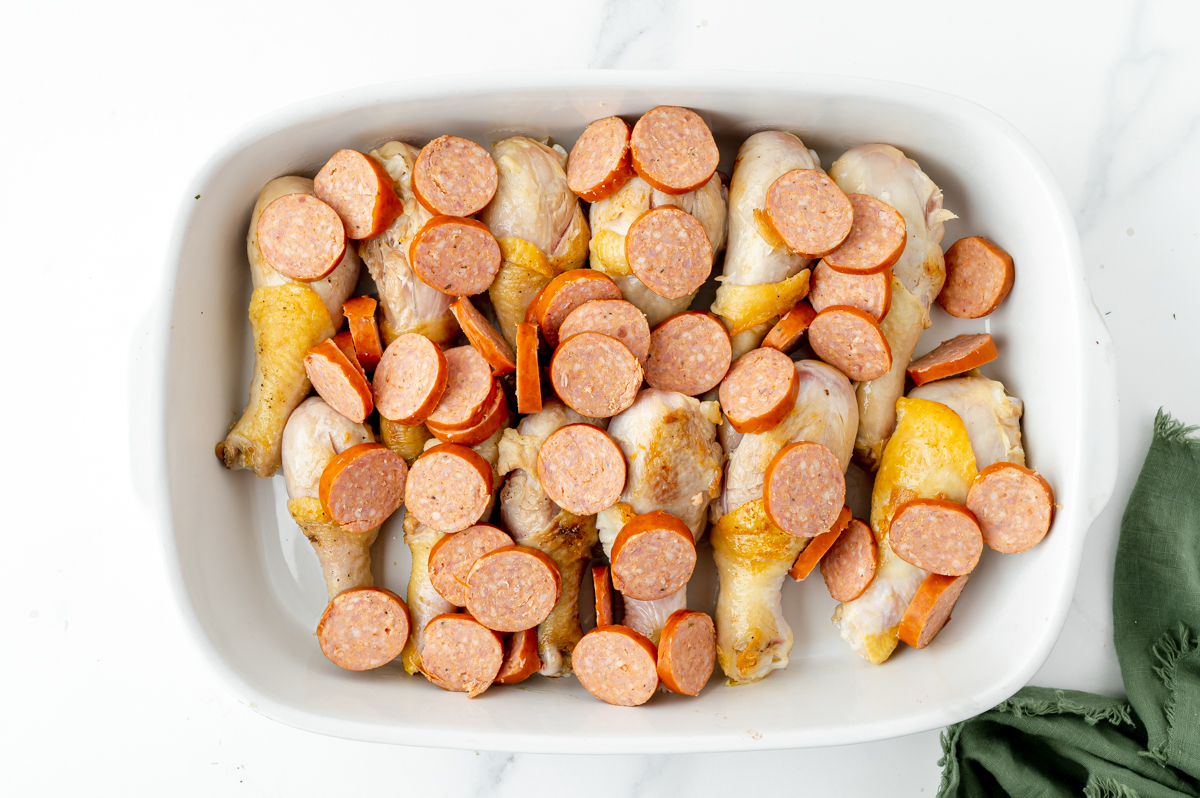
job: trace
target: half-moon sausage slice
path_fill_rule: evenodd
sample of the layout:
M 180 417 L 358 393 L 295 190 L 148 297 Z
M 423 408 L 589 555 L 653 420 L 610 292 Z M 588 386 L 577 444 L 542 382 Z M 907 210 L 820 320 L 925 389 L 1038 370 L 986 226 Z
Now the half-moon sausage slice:
M 483 209 L 492 199 L 498 186 L 498 169 L 489 152 L 473 141 L 452 135 L 444 135 L 435 139 L 421 149 L 413 168 L 412 187 L 416 198 L 431 214 L 464 217 L 473 215 Z
M 877 543 L 868 525 L 858 519 L 853 519 L 820 561 L 820 569 L 828 591 L 835 600 L 844 602 L 854 600 L 864 593 L 875 577 L 878 561 Z
M 428 564 L 430 582 L 442 597 L 456 607 L 465 607 L 467 600 L 467 579 L 471 568 L 479 557 L 491 551 L 513 544 L 512 538 L 501 530 L 489 524 L 477 524 L 457 533 L 442 536 L 429 551 Z
M 685 194 L 706 184 L 716 170 L 720 155 L 711 132 L 700 116 L 689 109 L 672 106 L 659 106 L 645 113 L 634 126 L 631 137 L 632 166 L 635 172 L 654 188 L 671 195 Z
M 520 683 L 541 669 L 541 660 L 538 652 L 537 629 L 532 628 L 513 633 L 507 642 L 504 660 L 495 680 L 497 684 L 509 685 Z
M 882 321 L 890 308 L 892 293 L 892 276 L 890 270 L 867 274 L 845 274 L 831 269 L 823 259 L 814 267 L 810 280 L 808 299 L 813 309 L 818 313 L 828 307 L 839 305 L 855 307 L 869 314 L 878 321 Z
M 595 332 L 610 336 L 622 342 L 645 368 L 650 347 L 651 333 L 645 314 L 633 304 L 621 299 L 591 300 L 571 311 L 559 328 L 559 339 L 565 340 L 581 332 Z
M 426 428 L 440 441 L 446 443 L 456 443 L 468 446 L 478 445 L 494 435 L 512 417 L 505 392 L 497 385 L 492 393 L 492 398 L 486 407 L 483 417 L 477 424 L 460 430 L 445 428 L 431 421 L 426 421 Z
M 446 388 L 436 408 L 428 417 L 428 421 L 447 430 L 461 430 L 479 424 L 490 405 L 496 386 L 490 365 L 473 346 L 466 345 L 446 350 L 444 354 L 447 365 L 447 379 Z
M 919 650 L 926 647 L 950 619 L 952 610 L 968 580 L 968 576 L 950 576 L 930 573 L 923 582 L 906 610 L 899 627 L 899 639 Z
M 805 441 L 799 441 L 786 445 L 771 460 L 764 472 L 763 496 L 764 508 L 771 522 L 789 534 L 797 537 L 812 538 L 830 529 L 837 520 L 845 501 L 845 480 L 840 463 L 832 451 L 822 444 Z
M 347 531 L 361 533 L 378 527 L 399 508 L 403 501 L 408 468 L 403 458 L 382 444 L 376 443 L 363 443 L 348 448 L 333 458 L 326 466 L 321 475 L 318 494 L 321 505 L 331 518 Z
M 910 363 L 907 369 L 908 374 L 918 386 L 936 380 L 962 373 L 995 360 L 998 356 L 998 351 L 989 333 L 959 335 L 944 342 L 931 352 Z
M 314 192 L 317 198 L 329 205 L 342 220 L 348 238 L 358 240 L 374 237 L 387 228 L 403 209 L 403 205 L 395 190 L 393 181 L 382 164 L 369 156 L 351 149 L 341 149 L 335 153 L 314 178 Z
M 348 330 L 337 334 L 330 339 L 337 347 L 345 357 L 355 368 L 359 373 L 366 377 L 365 369 L 361 365 L 358 360 L 355 352 L 352 333 Z
M 538 360 L 538 330 L 536 324 L 519 322 L 516 326 L 516 337 L 517 351 L 516 356 L 517 376 L 516 385 L 517 407 L 519 413 L 536 413 L 542 409 L 541 385 L 541 373 Z
M 373 376 L 373 385 L 375 404 L 383 418 L 406 425 L 415 425 L 424 422 L 438 405 L 446 389 L 448 368 L 447 360 L 439 347 L 427 338 L 415 333 L 408 333 L 398 337 L 387 347 Z
M 781 316 L 779 320 L 769 332 L 762 342 L 762 347 L 776 349 L 786 354 L 792 352 L 799 344 L 817 314 L 808 302 L 801 301 Z
M 374 371 L 382 355 L 382 347 L 376 315 L 377 301 L 367 295 L 347 300 L 343 305 L 343 312 L 347 319 L 350 333 L 357 361 L 365 371 Z
M 887 373 L 891 366 L 891 348 L 877 321 L 870 315 L 857 308 L 846 306 L 832 306 L 820 312 L 809 327 L 809 344 L 820 359 L 840 370 L 848 379 L 863 381 L 875 380 Z
M 474 306 L 467 297 L 461 297 L 449 307 L 470 342 L 492 367 L 494 375 L 499 376 L 513 372 L 516 368 L 515 356 L 509 344 Z
M 537 475 L 544 491 L 559 506 L 577 515 L 593 515 L 611 506 L 616 502 L 626 484 L 626 462 L 622 450 L 605 431 L 591 425 L 578 423 L 563 426 L 546 438 L 538 454 Z
M 891 206 L 869 195 L 850 193 L 847 197 L 853 209 L 853 221 L 849 235 L 838 247 L 823 258 L 832 269 L 848 274 L 870 274 L 880 272 L 896 263 L 904 252 L 907 239 L 906 225 L 902 216 Z
M 609 575 L 609 566 L 600 565 L 591 567 L 595 599 L 596 627 L 614 624 L 613 590 Z
M 630 128 L 621 118 L 613 116 L 597 120 L 588 125 L 572 147 L 567 164 L 567 185 L 577 196 L 588 202 L 597 202 L 611 196 L 634 174 L 631 161 L 630 142 Z
M 715 315 L 707 311 L 687 311 L 663 320 L 650 334 L 649 352 L 646 364 L 646 381 L 656 389 L 674 391 L 691 396 L 698 396 L 716 387 L 729 371 L 732 352 L 731 341 L 727 330 Z
M 557 347 L 560 339 L 559 330 L 562 324 L 570 313 L 585 303 L 593 300 L 622 299 L 621 291 L 609 276 L 593 269 L 573 269 L 556 276 L 537 296 L 531 307 L 542 334 L 550 347 Z
M 774 429 L 795 406 L 799 385 L 799 378 L 794 365 L 790 358 L 775 349 L 759 348 L 746 353 L 733 363 L 721 384 L 718 395 L 722 411 L 734 430 L 741 433 L 761 433 Z
M 304 282 L 310 282 L 327 277 L 341 261 L 346 249 L 346 235 L 342 221 L 335 211 L 316 197 L 297 193 L 279 197 L 264 209 L 257 222 L 258 246 L 264 258 L 271 267 L 285 276 Z
M 447 216 L 435 216 L 425 223 L 412 240 L 409 251 L 409 260 L 414 273 L 425 283 L 440 292 L 454 296 L 470 296 L 482 293 L 490 287 L 501 265 L 501 251 L 498 243 L 485 224 L 476 220 Z
M 487 628 L 500 632 L 515 632 L 535 627 L 545 620 L 557 602 L 561 591 L 561 578 L 558 566 L 550 556 L 534 548 L 517 545 L 501 547 L 480 556 L 470 568 L 467 578 L 466 609 Z
M 767 218 L 779 237 L 792 252 L 803 257 L 813 259 L 822 257 L 836 249 L 845 241 L 851 230 L 854 212 L 852 204 L 837 184 L 824 173 L 815 169 L 794 169 L 780 176 L 767 190 L 765 208 Z
M 980 471 L 969 490 L 966 503 L 968 509 L 975 514 L 980 526 L 984 542 L 994 550 L 1004 553 L 1016 553 L 1028 550 L 1041 541 L 1048 532 L 1054 517 L 1054 494 L 1048 482 L 1038 473 L 1015 463 L 996 462 Z
M 330 407 L 352 421 L 362 423 L 373 409 L 371 386 L 356 363 L 351 362 L 332 339 L 326 339 L 308 351 L 303 362 L 306 373 L 315 390 Z
M 355 587 L 341 592 L 330 601 L 317 626 L 317 637 L 323 654 L 337 666 L 348 670 L 361 671 L 381 667 L 396 658 L 401 652 L 409 637 L 410 623 L 407 605 L 397 594 L 380 587 Z
M 798 581 L 802 581 L 816 568 L 824 554 L 833 546 L 839 536 L 849 524 L 852 518 L 851 512 L 848 506 L 843 507 L 832 527 L 811 540 L 789 570 L 789 576 Z
M 617 706 L 638 706 L 650 700 L 658 686 L 657 651 L 653 643 L 641 634 L 625 626 L 612 625 L 595 628 L 584 635 L 572 652 L 572 669 L 584 688 L 601 700 Z
M 664 206 L 647 210 L 632 223 L 625 238 L 626 259 L 635 276 L 653 292 L 666 299 L 680 299 L 695 293 L 710 275 L 713 262 L 713 248 L 704 229 L 694 217 L 679 208 Z
M 658 648 L 657 671 L 662 683 L 673 692 L 693 696 L 698 695 L 713 674 L 716 658 L 716 631 L 712 620 L 706 613 L 681 608 L 670 615 L 663 627 Z
M 492 469 L 486 460 L 470 448 L 457 444 L 438 444 L 425 451 L 412 465 L 405 488 L 405 508 L 419 521 L 437 531 L 446 533 L 459 532 L 477 523 L 490 503 L 493 485 Z
M 971 573 L 982 555 L 983 541 L 979 524 L 973 513 L 963 505 L 948 501 L 935 499 L 915 499 L 901 504 L 893 515 L 888 536 L 891 548 L 898 557 L 921 569 L 945 575 L 959 576 Z
M 420 655 L 420 669 L 432 683 L 449 691 L 467 693 L 469 698 L 477 697 L 495 681 L 504 659 L 503 638 L 466 613 L 447 613 L 433 617 L 425 627 Z
M 945 253 L 946 280 L 936 301 L 952 316 L 971 319 L 983 317 L 995 310 L 1008 294 L 1014 282 L 1014 261 L 1008 253 L 985 238 L 973 236 L 957 240 Z
M 550 370 L 551 381 L 559 398 L 573 410 L 588 418 L 606 418 L 614 416 L 631 406 L 643 381 L 643 371 L 637 359 L 624 344 L 614 338 L 599 333 L 584 332 L 562 342 L 553 355 Z
M 632 518 L 622 529 L 611 547 L 611 569 L 614 588 L 630 598 L 648 601 L 670 596 L 686 585 L 691 576 L 697 562 L 696 549 L 690 528 L 674 515 L 661 511 L 652 511 Z

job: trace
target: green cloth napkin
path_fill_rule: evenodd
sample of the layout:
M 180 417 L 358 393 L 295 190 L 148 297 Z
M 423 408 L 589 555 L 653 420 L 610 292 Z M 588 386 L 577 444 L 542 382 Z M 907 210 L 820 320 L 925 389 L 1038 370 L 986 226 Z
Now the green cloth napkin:
M 1160 409 L 1155 421 L 1154 438 L 1124 515 L 1114 571 L 1114 640 L 1128 701 L 1075 691 L 1027 687 L 990 711 L 946 729 L 942 736 L 942 780 L 938 798 L 1013 795 L 1033 798 L 1083 795 L 1092 798 L 1150 798 L 1200 795 L 1200 599 L 1200 441 L 1190 435 L 1197 428 L 1182 425 Z

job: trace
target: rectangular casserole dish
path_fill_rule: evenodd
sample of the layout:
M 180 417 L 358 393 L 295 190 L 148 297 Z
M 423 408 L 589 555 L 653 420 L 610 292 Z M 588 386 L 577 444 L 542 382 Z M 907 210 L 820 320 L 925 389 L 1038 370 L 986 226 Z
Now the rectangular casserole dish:
M 918 732 L 964 719 L 1003 700 L 1025 684 L 1047 657 L 1068 612 L 1088 528 L 1111 494 L 1116 471 L 1116 385 L 1111 343 L 1084 282 L 1079 243 L 1072 217 L 1045 162 L 1017 131 L 991 113 L 962 99 L 898 84 L 835 77 L 744 73 L 548 72 L 456 76 L 354 90 L 281 110 L 242 130 L 205 165 L 181 206 L 167 264 L 170 308 L 154 402 L 159 430 L 157 484 L 167 564 L 186 623 L 213 667 L 256 710 L 292 726 L 346 738 L 414 745 L 531 752 L 626 753 L 720 751 L 847 744 Z M 923 336 L 918 355 L 959 331 L 990 330 L 1002 356 L 983 370 L 1025 402 L 1023 429 L 1029 463 L 1049 479 L 1061 504 L 1052 532 L 1039 547 L 1018 556 L 985 555 L 944 632 L 922 653 L 904 647 L 882 667 L 858 659 L 828 620 L 835 605 L 818 578 L 784 584 L 784 610 L 796 636 L 789 667 L 754 685 L 728 688 L 718 672 L 699 698 L 663 694 L 639 709 L 614 708 L 590 697 L 574 679 L 534 678 L 515 688 L 492 689 L 476 700 L 445 692 L 393 665 L 368 673 L 343 672 L 324 659 L 312 635 L 327 598 L 315 556 L 286 511 L 282 475 L 268 481 L 223 468 L 212 452 L 245 401 L 252 361 L 246 310 L 251 289 L 244 241 L 251 208 L 262 184 L 281 174 L 312 174 L 340 146 L 364 151 L 394 137 L 419 145 L 447 131 L 487 144 L 512 135 L 549 136 L 567 148 L 590 120 L 617 113 L 630 120 L 659 103 L 688 106 L 712 126 L 728 173 L 740 142 L 759 129 L 788 129 L 819 153 L 824 168 L 851 146 L 876 140 L 894 144 L 916 160 L 945 193 L 945 206 L 960 217 L 948 223 L 943 249 L 962 235 L 983 234 L 1008 249 L 1018 266 L 1015 287 L 1001 308 L 985 320 L 964 323 L 935 308 L 935 325 Z M 377 583 L 405 593 L 409 559 L 398 516 L 387 523 L 374 550 Z M 689 593 L 693 607 L 711 611 L 716 585 L 708 545 Z

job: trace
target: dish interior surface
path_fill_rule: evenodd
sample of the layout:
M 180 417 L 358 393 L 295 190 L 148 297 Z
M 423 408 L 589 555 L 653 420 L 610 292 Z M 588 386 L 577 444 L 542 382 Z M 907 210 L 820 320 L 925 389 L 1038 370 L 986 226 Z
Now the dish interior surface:
M 238 135 L 198 178 L 177 231 L 163 410 L 168 556 L 185 616 L 213 665 L 259 712 L 299 727 L 344 737 L 418 745 L 523 751 L 599 753 L 754 749 L 851 743 L 920 731 L 964 719 L 1003 700 L 1025 683 L 1044 661 L 1065 619 L 1088 526 L 1112 492 L 1108 461 L 1116 458 L 1115 429 L 1089 427 L 1115 400 L 1115 384 L 1093 348 L 1107 349 L 1083 281 L 1075 227 L 1048 170 L 1027 142 L 994 115 L 964 101 L 909 87 L 855 80 L 738 74 L 588 73 L 575 75 L 481 76 L 387 86 L 326 98 L 277 113 Z M 609 706 L 589 696 L 574 678 L 533 678 L 515 687 L 495 687 L 473 701 L 406 674 L 397 663 L 366 674 L 340 670 L 324 658 L 312 634 L 327 600 L 315 553 L 288 514 L 282 473 L 270 480 L 223 469 L 212 450 L 245 404 L 253 360 L 246 311 L 251 290 L 244 239 L 252 205 L 262 184 L 281 174 L 312 175 L 339 147 L 367 150 L 393 138 L 420 145 L 445 132 L 488 144 L 511 135 L 548 137 L 568 150 L 587 122 L 616 113 L 630 120 L 659 104 L 683 105 L 698 111 L 714 130 L 727 175 L 740 142 L 759 129 L 791 130 L 818 153 L 825 169 L 849 147 L 878 140 L 896 145 L 944 190 L 944 205 L 960 217 L 947 223 L 943 249 L 959 237 L 982 234 L 1007 249 L 1016 261 L 1016 285 L 999 311 L 978 322 L 953 319 L 936 306 L 916 355 L 961 332 L 989 331 L 1002 356 L 982 369 L 1024 402 L 1023 437 L 1029 464 L 1048 478 L 1060 506 L 1052 531 L 1040 546 L 1017 556 L 986 552 L 945 629 L 924 652 L 901 646 L 885 665 L 874 666 L 855 655 L 829 622 L 835 605 L 817 572 L 803 583 L 785 580 L 783 609 L 796 637 L 789 667 L 752 686 L 727 687 L 719 670 L 698 699 L 663 693 L 636 710 Z M 386 523 L 372 552 L 376 583 L 405 594 L 410 560 L 399 514 Z M 718 586 L 706 540 L 689 591 L 689 606 L 711 612 Z M 586 629 L 592 621 L 591 587 L 585 583 L 580 607 Z M 858 497 L 854 514 L 867 517 L 869 498 Z

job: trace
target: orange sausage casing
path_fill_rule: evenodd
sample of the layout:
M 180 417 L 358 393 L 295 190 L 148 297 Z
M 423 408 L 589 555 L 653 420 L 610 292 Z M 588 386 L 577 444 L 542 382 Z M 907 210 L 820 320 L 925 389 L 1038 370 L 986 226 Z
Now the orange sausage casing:
M 799 344 L 802 337 L 806 332 L 817 314 L 808 302 L 802 301 L 783 314 L 761 343 L 761 347 L 776 349 L 786 354 L 792 352 Z
M 738 433 L 763 433 L 775 428 L 794 408 L 799 388 L 799 376 L 791 359 L 777 350 L 760 348 L 746 353 L 733 363 L 720 386 L 718 396 L 725 418 Z
M 917 386 L 936 380 L 963 373 L 992 361 L 998 357 L 998 351 L 989 333 L 960 335 L 945 341 L 935 349 L 922 357 L 911 362 L 907 368 L 907 372 Z
M 520 683 L 541 669 L 541 662 L 538 650 L 537 628 L 533 628 L 513 633 L 507 643 L 504 660 L 495 680 L 496 684 L 509 685 Z
M 395 190 L 393 182 L 383 165 L 368 155 L 349 149 L 343 149 L 336 152 L 314 177 L 314 193 L 322 201 L 328 204 L 342 220 L 348 238 L 358 240 L 371 238 L 382 232 L 403 211 L 403 205 Z
M 347 318 L 357 360 L 365 371 L 374 371 L 382 355 L 382 348 L 378 325 L 375 314 L 377 305 L 376 299 L 364 296 L 351 299 L 344 303 L 343 312 Z
M 493 375 L 500 376 L 513 372 L 516 368 L 515 355 L 508 343 L 473 305 L 467 297 L 461 297 L 449 307 L 470 342 L 493 368 Z
M 604 273 L 591 269 L 574 269 L 562 273 L 553 278 L 542 290 L 531 305 L 534 317 L 548 345 L 553 348 L 559 345 L 559 328 L 571 312 L 588 301 L 604 299 L 623 299 L 621 292 L 613 280 Z
M 849 524 L 852 518 L 851 512 L 848 506 L 843 507 L 837 519 L 829 530 L 812 539 L 789 570 L 789 576 L 798 581 L 802 581 L 816 568 L 824 554 L 832 547 L 842 532 Z
M 517 375 L 516 388 L 518 413 L 536 413 L 542 409 L 541 376 L 538 359 L 538 332 L 536 324 L 524 323 L 517 323 L 516 328 L 517 350 L 516 357 Z
M 630 141 L 630 128 L 623 120 L 614 116 L 594 121 L 588 125 L 571 149 L 567 164 L 567 185 L 577 196 L 588 202 L 598 202 L 615 193 L 634 173 L 631 162 Z
M 613 591 L 609 576 L 609 566 L 592 566 L 592 574 L 595 597 L 596 627 L 614 624 Z
M 431 423 L 445 430 L 451 431 L 468 429 L 480 423 L 491 406 L 498 388 L 490 365 L 472 345 L 450 348 L 444 354 L 447 365 L 447 378 L 446 389 L 433 412 L 427 417 L 427 426 Z
M 968 580 L 969 576 L 950 576 L 931 573 L 923 582 L 906 610 L 899 627 L 899 639 L 917 649 L 926 647 L 950 619 L 952 609 Z
M 983 317 L 993 312 L 1007 296 L 1014 282 L 1014 261 L 1008 253 L 985 238 L 973 236 L 958 240 L 945 252 L 946 279 L 937 301 L 952 316 L 971 319 Z
M 442 443 L 455 443 L 467 446 L 475 446 L 489 439 L 510 420 L 511 414 L 505 393 L 497 383 L 492 392 L 492 399 L 486 408 L 482 419 L 473 426 L 460 430 L 446 428 L 431 421 L 426 421 L 426 428 Z

